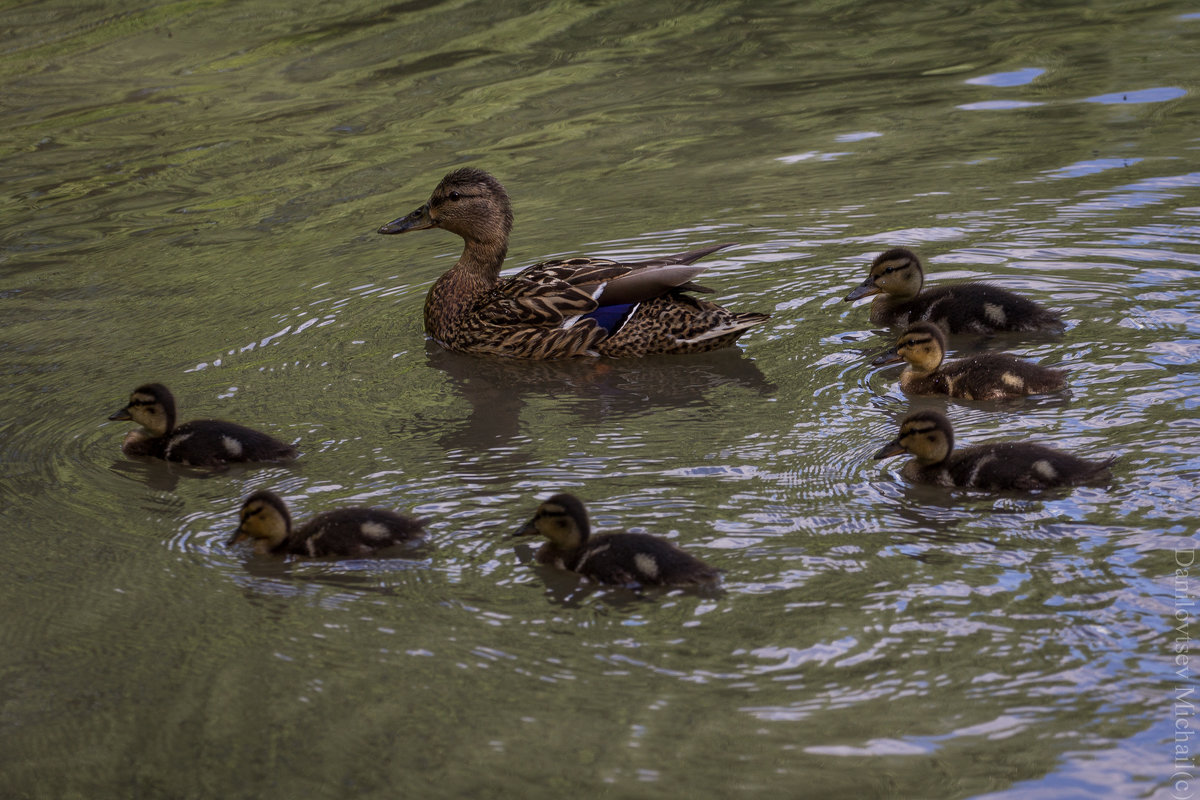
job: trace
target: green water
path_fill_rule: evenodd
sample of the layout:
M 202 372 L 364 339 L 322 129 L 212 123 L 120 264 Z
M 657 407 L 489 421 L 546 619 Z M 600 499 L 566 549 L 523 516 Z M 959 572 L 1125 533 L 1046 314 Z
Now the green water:
M 1196 543 L 1200 470 L 1200 116 L 1196 102 L 1200 12 L 1185 2 L 1146 3 L 494 3 L 416 1 L 391 5 L 215 2 L 73 4 L 53 1 L 0 5 L 0 531 L 0 796 L 17 798 L 176 797 L 1198 797 L 1193 738 L 1177 761 L 1175 733 L 1200 727 L 1175 700 L 1197 686 L 1186 657 L 1200 567 L 1175 575 Z M 507 186 L 517 214 L 508 266 L 568 253 L 635 258 L 729 240 L 702 279 L 729 308 L 774 314 L 731 352 L 634 362 L 510 363 L 454 356 L 424 342 L 420 312 L 428 286 L 458 258 L 459 241 L 440 230 L 383 238 L 374 229 L 422 203 L 443 174 L 464 163 L 488 169 Z M 1114 485 L 1030 496 L 949 492 L 903 484 L 898 461 L 871 461 L 912 402 L 896 389 L 897 369 L 867 366 L 888 339 L 842 297 L 863 279 L 872 256 L 895 244 L 924 254 L 932 282 L 987 277 L 1065 311 L 1066 335 L 956 342 L 957 350 L 998 347 L 1071 371 L 1069 394 L 999 404 L 915 401 L 948 411 L 963 442 L 1032 438 L 1088 456 L 1120 455 Z M 506 538 L 550 492 L 583 496 L 601 530 L 634 527 L 671 538 L 726 572 L 719 596 L 595 589 L 530 565 L 530 549 Z M 428 546 L 413 558 L 279 563 L 225 547 L 241 498 L 258 487 L 284 494 L 299 519 L 347 503 L 382 505 L 430 518 Z M 300 444 L 297 464 L 209 474 L 126 460 L 118 448 L 130 425 L 105 420 L 136 385 L 153 379 L 174 389 L 184 417 L 226 417 Z

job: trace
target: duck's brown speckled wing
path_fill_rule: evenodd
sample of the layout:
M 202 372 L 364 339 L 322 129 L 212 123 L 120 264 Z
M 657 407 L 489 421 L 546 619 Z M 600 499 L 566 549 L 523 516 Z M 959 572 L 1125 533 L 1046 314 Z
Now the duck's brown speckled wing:
M 674 292 L 640 304 L 621 329 L 599 343 L 598 350 L 604 356 L 617 357 L 708 352 L 731 344 L 749 328 L 769 319 L 769 315 L 751 312 L 735 313 L 708 301 L 678 292 Z
M 595 258 L 575 258 L 543 262 L 527 268 L 486 293 L 460 323 L 450 346 L 464 351 L 540 359 L 547 359 L 587 355 L 626 356 L 709 351 L 729 344 L 748 328 L 769 318 L 763 314 L 735 314 L 715 304 L 686 295 L 686 291 L 709 291 L 690 282 L 702 269 L 689 263 L 714 250 L 716 246 L 669 257 L 627 263 Z M 612 334 L 585 316 L 603 306 L 630 304 L 628 319 Z
M 476 306 L 475 315 L 484 322 L 496 325 L 515 324 L 560 326 L 567 320 L 593 311 L 601 305 L 596 298 L 609 281 L 629 273 L 631 266 L 604 259 L 576 258 L 535 264 L 502 283 Z

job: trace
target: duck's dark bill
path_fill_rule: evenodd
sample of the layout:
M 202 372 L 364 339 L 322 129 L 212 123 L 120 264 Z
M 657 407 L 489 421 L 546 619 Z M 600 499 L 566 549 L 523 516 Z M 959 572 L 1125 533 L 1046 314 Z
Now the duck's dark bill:
M 384 234 L 397 234 L 409 231 L 425 229 L 435 226 L 430 214 L 429 204 L 425 204 L 408 215 L 394 220 L 380 227 L 377 233 Z

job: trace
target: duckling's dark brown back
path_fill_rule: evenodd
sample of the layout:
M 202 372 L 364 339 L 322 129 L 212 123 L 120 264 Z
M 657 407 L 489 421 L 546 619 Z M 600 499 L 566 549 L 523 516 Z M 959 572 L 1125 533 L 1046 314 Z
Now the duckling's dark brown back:
M 931 469 L 944 468 L 955 486 L 988 490 L 1003 490 L 1008 489 L 1033 490 L 1064 486 L 1106 482 L 1112 478 L 1109 468 L 1116 459 L 1090 460 L 1056 449 L 1033 443 L 1007 442 L 960 449 L 952 453 L 945 464 Z
M 719 578 L 719 571 L 667 541 L 647 534 L 631 533 L 614 533 L 591 538 L 576 563 L 567 567 L 602 583 L 615 584 L 678 585 L 711 583 Z
M 892 326 L 909 324 L 923 320 L 931 321 L 950 333 L 987 333 L 1007 331 L 1026 331 L 1061 332 L 1066 327 L 1058 313 L 1045 308 L 1031 299 L 986 283 L 962 283 L 924 289 L 918 296 L 910 300 L 898 301 L 881 294 L 872 304 L 870 319 L 875 324 Z
M 976 400 L 994 400 L 1060 391 L 1065 387 L 1065 371 L 1041 366 L 1005 353 L 981 353 L 945 363 L 931 375 L 921 378 L 914 377 L 905 382 L 903 389 L 916 394 L 946 394 L 952 397 Z
M 160 458 L 194 466 L 218 467 L 231 462 L 269 462 L 288 461 L 297 457 L 298 453 L 295 448 L 266 434 L 235 423 L 218 420 L 196 420 L 177 427 L 169 436 L 161 437 L 164 441 L 163 451 Z
M 324 556 L 364 556 L 382 549 L 420 538 L 423 534 L 423 520 L 408 517 L 385 509 L 369 508 L 342 508 L 319 514 L 293 533 L 283 548 L 288 552 L 315 557 Z

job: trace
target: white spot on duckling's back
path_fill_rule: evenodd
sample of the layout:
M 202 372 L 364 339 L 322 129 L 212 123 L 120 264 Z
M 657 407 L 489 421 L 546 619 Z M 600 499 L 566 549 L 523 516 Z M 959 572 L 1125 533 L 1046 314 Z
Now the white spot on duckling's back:
M 1009 372 L 1005 372 L 1000 376 L 1003 383 L 1015 390 L 1023 390 L 1025 387 L 1025 380 L 1018 375 Z
M 1005 324 L 1007 320 L 1005 311 L 1001 305 L 990 303 L 985 303 L 983 309 L 985 317 L 996 326 L 1001 326 Z
M 1059 477 L 1057 472 L 1051 464 L 1044 458 L 1033 463 L 1031 468 L 1034 473 L 1045 480 L 1050 481 L 1056 480 Z
M 637 568 L 646 578 L 653 579 L 658 577 L 659 569 L 657 562 L 653 556 L 645 553 L 637 553 L 634 557 L 634 563 Z
M 374 521 L 366 521 L 361 524 L 360 528 L 362 535 L 366 538 L 376 540 L 389 538 L 389 530 L 387 526 L 381 523 Z
M 238 439 L 225 434 L 222 438 L 222 443 L 227 453 L 232 457 L 238 457 L 242 455 L 243 451 L 242 443 Z

